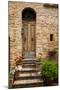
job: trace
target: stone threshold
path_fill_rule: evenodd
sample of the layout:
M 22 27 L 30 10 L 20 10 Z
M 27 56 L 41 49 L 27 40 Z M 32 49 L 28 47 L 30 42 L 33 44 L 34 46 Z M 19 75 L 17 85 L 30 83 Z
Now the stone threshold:
M 36 60 L 36 58 L 25 58 L 22 60 Z

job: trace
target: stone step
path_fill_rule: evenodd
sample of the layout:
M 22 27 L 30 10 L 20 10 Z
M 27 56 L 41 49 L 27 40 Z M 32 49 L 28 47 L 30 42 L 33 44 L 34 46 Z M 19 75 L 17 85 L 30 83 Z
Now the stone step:
M 21 68 L 21 66 L 15 67 L 16 70 L 25 71 L 35 70 L 39 70 L 40 69 L 36 66 L 32 66 L 34 67 L 31 66 L 31 67 L 28 66 L 27 68 L 27 65 L 23 65 Z
M 24 67 L 20 70 L 22 71 L 26 71 L 35 70 L 39 70 L 37 68 L 31 67 L 27 67 L 29 68 L 25 67 L 24 69 Z
M 23 62 L 41 62 L 39 60 L 29 59 L 23 59 Z
M 29 60 L 21 62 L 24 64 L 32 64 L 36 65 L 36 64 L 40 65 L 39 61 Z
M 41 79 L 41 76 L 39 75 L 35 75 L 37 76 L 23 76 L 25 77 L 22 76 L 18 77 L 20 76 L 15 77 L 15 80 L 22 80 L 33 79 Z
M 29 68 L 33 67 L 36 68 L 36 65 L 34 64 L 23 64 L 22 67 L 24 68 L 28 68 L 31 67 Z
M 16 74 L 15 72 L 15 77 L 25 77 L 36 76 L 41 76 L 41 72 L 32 72 L 28 73 L 30 72 L 25 73 L 27 72 L 23 73 L 17 72 Z
M 24 58 L 23 61 L 32 60 L 36 60 L 36 58 Z
M 35 69 L 31 70 L 33 69 L 28 69 L 26 70 L 27 69 L 19 71 L 21 73 L 27 73 L 38 72 L 40 70 L 36 69 L 38 70 Z
M 29 71 L 33 70 L 38 71 L 38 68 L 32 67 L 27 67 L 29 68 L 25 67 L 24 69 L 24 67 L 18 70 L 23 71 Z
M 23 84 L 29 84 L 38 83 L 42 83 L 44 81 L 41 79 L 28 79 L 26 80 L 15 80 L 13 84 L 14 85 L 23 85 L 21 84 L 25 85 Z
M 24 77 L 28 76 L 26 77 L 33 76 L 39 76 L 40 75 L 41 77 L 41 72 L 36 72 L 38 73 L 34 72 L 30 73 L 29 72 L 27 73 L 18 73 L 18 77 Z
M 35 87 L 39 87 L 43 86 L 43 80 L 42 82 L 34 83 L 27 84 L 23 84 L 19 85 L 21 84 L 14 85 L 11 87 L 15 89 L 18 88 L 26 88 Z

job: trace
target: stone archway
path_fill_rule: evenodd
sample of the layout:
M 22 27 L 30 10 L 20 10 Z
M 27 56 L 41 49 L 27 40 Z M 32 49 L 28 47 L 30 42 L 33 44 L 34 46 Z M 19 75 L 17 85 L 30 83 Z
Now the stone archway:
M 36 26 L 36 13 L 33 9 L 29 7 L 30 8 L 27 8 L 23 9 L 22 14 L 22 41 L 23 45 L 22 43 L 23 56 L 26 58 L 31 57 L 35 57 L 36 52 L 35 54 L 36 51 L 35 48 L 36 50 L 36 40 L 35 36 Z

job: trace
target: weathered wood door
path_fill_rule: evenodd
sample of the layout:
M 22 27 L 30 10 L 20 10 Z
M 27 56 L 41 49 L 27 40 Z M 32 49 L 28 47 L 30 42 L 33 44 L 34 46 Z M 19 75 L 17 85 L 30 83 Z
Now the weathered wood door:
M 23 33 L 22 38 L 23 42 L 22 40 L 23 44 L 23 56 L 26 58 L 31 57 L 29 58 L 34 57 L 35 57 L 35 21 L 23 21 L 23 23 L 22 28 L 23 26 L 22 31 Z

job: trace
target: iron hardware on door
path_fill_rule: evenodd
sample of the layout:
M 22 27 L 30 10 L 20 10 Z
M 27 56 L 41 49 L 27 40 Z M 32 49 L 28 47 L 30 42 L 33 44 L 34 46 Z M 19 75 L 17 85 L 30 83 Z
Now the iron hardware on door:
M 24 41 L 25 43 L 26 39 L 24 36 Z
M 35 41 L 33 40 L 35 39 L 31 38 L 32 41 Z

